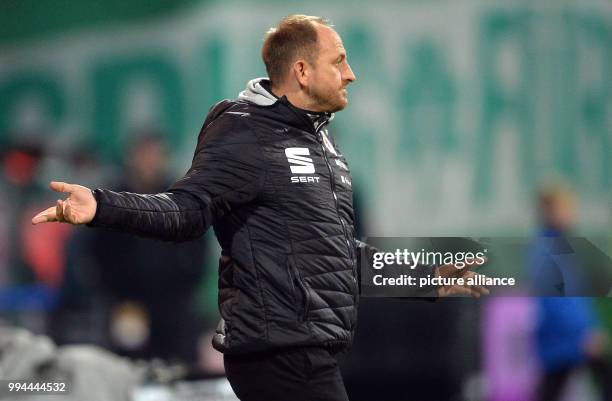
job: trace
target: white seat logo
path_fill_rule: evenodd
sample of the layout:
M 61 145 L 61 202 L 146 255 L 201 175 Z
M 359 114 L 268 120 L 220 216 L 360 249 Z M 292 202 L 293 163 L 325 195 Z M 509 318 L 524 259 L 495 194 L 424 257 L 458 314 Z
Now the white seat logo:
M 311 158 L 306 156 L 310 156 L 308 148 L 292 147 L 294 148 L 286 148 L 285 151 L 288 161 L 291 165 L 291 173 L 296 174 L 311 174 L 315 173 L 315 170 L 313 162 Z

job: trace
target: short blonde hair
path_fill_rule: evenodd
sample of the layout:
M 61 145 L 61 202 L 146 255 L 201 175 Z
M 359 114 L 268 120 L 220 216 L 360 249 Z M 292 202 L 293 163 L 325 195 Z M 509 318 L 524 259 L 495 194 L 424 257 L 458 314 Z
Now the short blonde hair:
M 310 63 L 314 63 L 319 50 L 318 41 L 318 34 L 316 28 L 316 24 L 320 24 L 326 26 L 332 26 L 327 20 L 321 17 L 296 14 L 287 16 L 280 21 L 277 26 L 272 28 L 267 32 L 262 49 L 262 58 L 267 70 L 268 76 L 272 83 L 282 83 L 286 78 L 294 61 L 299 57 L 303 57 Z

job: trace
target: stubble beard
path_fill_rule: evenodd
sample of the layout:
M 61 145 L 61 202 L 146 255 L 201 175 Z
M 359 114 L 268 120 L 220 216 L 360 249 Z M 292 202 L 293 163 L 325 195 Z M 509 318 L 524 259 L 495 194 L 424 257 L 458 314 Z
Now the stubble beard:
M 334 113 L 343 110 L 346 106 L 346 102 L 341 100 L 336 94 L 330 91 L 328 92 L 321 92 L 314 90 L 309 93 L 312 103 L 318 109 L 325 112 Z

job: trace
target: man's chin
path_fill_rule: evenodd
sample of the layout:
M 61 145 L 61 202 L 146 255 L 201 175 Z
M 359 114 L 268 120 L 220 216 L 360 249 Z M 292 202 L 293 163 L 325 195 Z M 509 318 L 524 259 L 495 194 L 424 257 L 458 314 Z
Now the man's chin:
M 348 106 L 348 100 L 347 98 L 343 98 L 334 104 L 330 108 L 329 112 L 335 113 L 344 109 Z
M 333 113 L 343 110 L 348 104 L 348 100 L 346 97 L 342 97 L 334 101 L 327 101 L 325 105 L 321 107 L 322 111 Z
M 345 100 L 345 101 L 338 105 L 336 109 L 332 112 L 337 112 L 342 110 L 346 108 L 348 105 L 348 100 Z

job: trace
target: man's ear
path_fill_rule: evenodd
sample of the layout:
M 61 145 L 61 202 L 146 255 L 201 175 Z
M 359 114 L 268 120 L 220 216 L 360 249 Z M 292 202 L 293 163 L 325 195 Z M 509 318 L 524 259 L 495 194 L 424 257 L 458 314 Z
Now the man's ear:
M 311 67 L 305 61 L 300 59 L 295 62 L 293 66 L 293 73 L 298 83 L 302 86 L 308 86 L 311 72 Z

